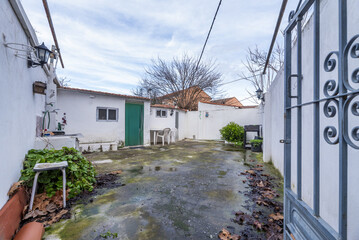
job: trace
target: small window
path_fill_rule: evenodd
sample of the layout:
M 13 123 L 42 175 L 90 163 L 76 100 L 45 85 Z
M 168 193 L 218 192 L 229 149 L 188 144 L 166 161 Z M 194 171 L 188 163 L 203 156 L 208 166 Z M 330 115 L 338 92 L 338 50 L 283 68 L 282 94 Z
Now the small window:
M 116 121 L 117 119 L 116 120 L 117 114 L 117 113 L 116 109 L 109 109 L 108 112 L 108 120 L 112 120 Z
M 98 119 L 101 120 L 107 120 L 107 109 L 98 109 Z
M 100 107 L 102 108 L 97 108 L 97 121 L 117 121 L 118 119 L 118 109 L 114 108 L 104 108 Z
M 156 110 L 156 117 L 163 118 L 167 118 L 167 110 Z

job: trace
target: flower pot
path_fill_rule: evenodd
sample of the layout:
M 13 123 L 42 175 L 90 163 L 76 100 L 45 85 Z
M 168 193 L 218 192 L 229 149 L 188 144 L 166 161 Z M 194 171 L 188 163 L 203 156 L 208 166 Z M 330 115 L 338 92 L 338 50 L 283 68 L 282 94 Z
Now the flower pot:
M 254 152 L 262 152 L 262 144 L 255 144 L 251 143 L 251 151 Z

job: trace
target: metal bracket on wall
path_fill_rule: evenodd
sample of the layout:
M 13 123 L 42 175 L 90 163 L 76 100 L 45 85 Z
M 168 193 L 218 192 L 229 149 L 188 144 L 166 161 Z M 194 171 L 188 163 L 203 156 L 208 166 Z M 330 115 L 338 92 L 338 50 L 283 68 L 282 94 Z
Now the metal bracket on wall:
M 291 140 L 282 139 L 278 142 L 286 144 L 290 144 L 291 142 Z

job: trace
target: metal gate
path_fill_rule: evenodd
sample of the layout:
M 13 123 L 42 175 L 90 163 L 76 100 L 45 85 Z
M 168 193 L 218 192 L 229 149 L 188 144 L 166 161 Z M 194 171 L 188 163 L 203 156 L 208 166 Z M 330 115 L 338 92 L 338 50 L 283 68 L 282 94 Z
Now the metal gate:
M 320 0 L 307 0 L 297 8 L 297 11 L 290 14 L 289 23 L 285 31 L 285 82 L 284 86 L 285 96 L 285 140 L 284 138 L 285 174 L 284 182 L 285 188 L 285 224 L 284 239 L 347 239 L 348 199 L 348 148 L 359 150 L 359 126 L 352 123 L 352 119 L 359 119 L 359 68 L 358 62 L 351 63 L 359 58 L 359 35 L 348 36 L 348 5 L 347 0 L 336 0 L 337 8 L 333 14 L 338 20 L 338 25 L 330 26 L 336 29 L 338 37 L 338 46 L 325 54 L 325 58 L 319 56 L 323 53 L 321 37 Z M 339 185 L 338 194 L 332 197 L 339 199 L 337 207 L 338 215 L 337 227 L 330 226 L 322 217 L 321 207 L 320 174 L 330 174 L 321 172 L 320 158 L 323 153 L 323 143 L 338 147 L 338 155 L 332 156 L 338 163 L 338 169 L 332 169 L 339 172 L 338 177 Z M 309 129 L 303 129 L 303 122 L 304 118 L 311 118 L 312 124 L 310 136 L 312 144 L 313 169 L 312 192 L 312 204 L 307 204 L 303 199 L 302 185 L 304 176 L 302 172 L 303 152 L 302 148 L 304 143 L 303 132 Z M 303 76 L 303 60 L 302 51 L 303 53 L 302 32 L 303 18 L 309 11 L 312 16 L 313 29 L 312 76 L 308 77 Z M 310 81 L 313 90 L 312 99 L 303 100 L 302 81 Z M 307 106 L 311 106 L 312 115 L 303 115 L 302 109 Z M 336 79 L 327 78 L 323 73 L 338 73 Z M 292 171 L 296 173 L 296 187 L 292 185 Z M 296 84 L 296 93 L 292 89 L 292 85 Z M 334 118 L 334 124 L 326 124 Z M 297 166 L 293 167 L 294 159 Z M 293 45 L 293 37 L 295 37 L 295 42 Z M 292 61 L 296 61 L 294 67 Z M 295 57 L 293 50 L 297 53 Z

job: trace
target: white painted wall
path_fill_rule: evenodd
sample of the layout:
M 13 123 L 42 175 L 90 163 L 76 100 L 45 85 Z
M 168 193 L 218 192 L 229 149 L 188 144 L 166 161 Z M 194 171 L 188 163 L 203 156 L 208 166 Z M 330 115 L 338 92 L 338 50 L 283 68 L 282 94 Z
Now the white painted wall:
M 125 141 L 125 102 L 137 103 L 136 102 L 144 104 L 144 145 L 148 145 L 150 141 L 149 131 L 150 125 L 149 121 L 150 117 L 149 101 L 139 101 L 116 96 L 102 94 L 98 94 L 59 88 L 58 90 L 57 105 L 59 109 L 58 117 L 61 118 L 65 112 L 66 113 L 67 123 L 65 130 L 66 134 L 70 134 L 81 133 L 84 137 L 79 139 L 81 143 L 91 143 L 116 142 Z M 101 121 L 97 121 L 97 107 L 101 107 L 118 108 L 118 121 L 111 122 Z
M 4 46 L 5 43 L 38 44 L 35 34 L 20 3 L 15 0 L 10 1 L 17 6 L 25 27 L 29 30 L 30 34 L 26 35 L 22 26 L 12 8 L 9 0 L 4 0 L 0 2 L 0 80 L 1 84 L 0 93 L 0 130 L 1 134 L 0 141 L 0 152 L 1 156 L 0 161 L 0 208 L 4 205 L 8 198 L 7 193 L 11 185 L 19 179 L 22 166 L 22 162 L 28 150 L 34 147 L 36 132 L 36 117 L 42 117 L 45 109 L 45 95 L 33 94 L 32 87 L 33 82 L 40 81 L 47 83 L 52 80 L 54 75 L 48 76 L 42 67 L 32 68 L 27 68 L 27 61 L 15 56 L 15 51 Z
M 204 103 L 200 102 L 198 104 L 198 111 L 204 111 L 217 110 L 221 110 L 238 109 L 237 107 L 223 105 L 217 104 Z
M 323 138 L 324 128 L 329 125 L 338 126 L 338 118 L 326 118 L 323 113 L 324 103 L 320 103 L 320 168 L 320 213 L 323 219 L 338 232 L 339 186 L 339 150 L 338 145 L 328 145 Z M 266 96 L 264 111 L 264 157 L 266 161 L 272 160 L 276 167 L 283 173 L 283 145 L 278 142 L 284 136 L 284 108 L 283 104 L 284 96 L 284 76 L 281 72 L 277 77 Z M 326 81 L 330 79 L 338 80 L 337 71 L 326 73 L 323 68 L 324 61 L 329 52 L 338 50 L 338 1 L 322 0 L 321 5 L 321 22 L 320 75 L 320 97 L 324 98 L 323 88 Z M 303 110 L 303 129 L 302 134 L 303 142 L 302 159 L 303 199 L 309 206 L 313 206 L 313 106 L 305 106 Z M 357 225 L 357 220 L 359 216 L 359 209 L 357 204 L 359 200 L 359 194 L 357 187 L 359 180 L 358 170 L 359 166 L 359 151 L 348 146 L 348 187 L 349 191 L 348 198 L 348 239 L 357 239 L 359 232 Z M 303 102 L 311 101 L 313 94 L 313 23 L 310 19 L 303 32 Z M 348 0 L 348 40 L 359 32 L 359 18 L 358 14 L 359 6 L 357 0 Z M 292 190 L 296 192 L 297 181 L 296 156 L 296 148 L 292 147 Z M 292 146 L 295 146 L 297 134 L 296 111 L 292 112 Z M 349 75 L 359 66 L 359 60 L 349 58 Z M 292 54 L 292 67 L 294 74 L 296 71 L 296 44 L 294 44 Z M 359 124 L 359 118 L 349 114 L 350 124 L 351 129 Z M 293 78 L 292 93 L 296 95 L 296 80 Z M 296 100 L 292 99 L 292 105 L 296 105 Z M 352 86 L 358 89 L 358 84 Z M 358 102 L 359 97 L 355 97 Z
M 243 109 L 228 106 L 200 103 L 198 107 L 199 111 L 190 111 L 174 110 L 174 114 L 170 116 L 171 109 L 159 108 L 151 107 L 151 114 L 150 129 L 155 130 L 167 128 L 175 129 L 175 112 L 179 111 L 179 127 L 177 135 L 179 140 L 186 138 L 192 139 L 215 140 L 221 139 L 219 130 L 230 122 L 235 122 L 242 126 L 247 125 L 262 125 L 262 117 L 261 110 L 257 108 Z M 156 117 L 156 110 L 168 110 L 167 118 Z M 248 135 L 249 140 L 254 136 Z M 208 117 L 206 117 L 206 113 L 208 113 Z
M 185 138 L 193 138 L 194 135 L 196 139 L 201 139 L 216 140 L 221 139 L 219 130 L 230 122 L 234 122 L 242 126 L 247 125 L 262 125 L 262 117 L 260 109 L 256 108 L 240 109 L 232 107 L 228 107 L 220 105 L 209 104 L 203 103 L 199 103 L 199 111 L 190 111 L 185 113 L 186 118 L 185 121 Z M 206 117 L 206 113 L 208 113 L 208 117 Z

